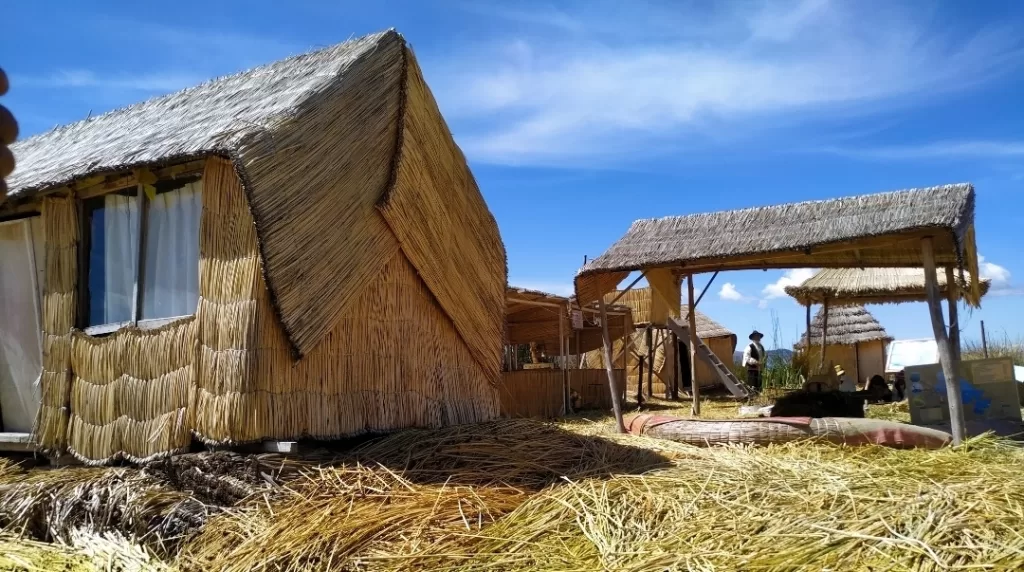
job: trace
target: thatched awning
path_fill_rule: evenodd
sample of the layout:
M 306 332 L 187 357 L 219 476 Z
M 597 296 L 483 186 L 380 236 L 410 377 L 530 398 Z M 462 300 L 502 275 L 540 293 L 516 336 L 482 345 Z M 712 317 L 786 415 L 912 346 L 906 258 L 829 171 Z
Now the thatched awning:
M 597 312 L 592 308 L 584 310 L 584 329 L 573 331 L 568 314 L 570 308 L 579 308 L 568 298 L 534 290 L 510 287 L 507 289 L 506 324 L 506 343 L 511 344 L 537 343 L 546 346 L 549 355 L 559 351 L 559 323 L 561 315 L 563 332 L 568 338 L 567 353 L 574 354 L 578 337 L 580 353 L 600 348 L 603 344 L 602 329 L 597 320 Z M 619 339 L 634 329 L 631 310 L 626 306 L 617 304 L 607 307 L 609 335 L 612 340 Z
M 881 341 L 886 344 L 893 339 L 876 319 L 863 306 L 853 305 L 844 306 L 830 306 L 828 310 L 828 320 L 827 345 L 851 345 L 874 341 Z M 812 345 L 821 345 L 824 312 L 822 308 L 816 315 L 810 327 Z M 807 331 L 795 347 L 805 347 L 807 339 Z
M 507 278 L 505 251 L 494 220 L 424 81 L 416 60 L 401 34 L 388 30 L 207 82 L 191 88 L 70 124 L 19 142 L 12 146 L 18 165 L 9 181 L 9 202 L 28 201 L 41 194 L 70 192 L 68 186 L 141 168 L 152 168 L 216 155 L 230 159 L 241 180 L 255 223 L 263 271 L 274 309 L 297 357 L 308 353 L 325 337 L 373 278 L 380 274 L 398 244 L 486 372 L 497 378 Z
M 932 237 L 937 266 L 958 266 L 976 276 L 978 264 L 973 231 L 975 199 L 973 186 L 965 183 L 793 204 L 636 221 L 626 234 L 602 255 L 586 264 L 576 276 L 576 294 L 582 301 L 594 300 L 615 288 L 629 273 L 663 267 L 695 274 L 723 270 L 806 268 L 922 267 L 921 238 Z M 974 301 L 981 295 L 975 279 L 967 296 Z
M 822 304 L 827 297 L 830 305 L 890 304 L 923 301 L 927 299 L 923 268 L 867 268 L 863 269 L 823 269 L 798 286 L 787 286 L 784 291 L 803 305 Z M 940 271 L 937 275 L 940 291 L 944 296 L 947 291 L 946 273 Z M 965 272 L 964 283 L 959 284 L 961 298 L 970 301 L 963 291 L 971 282 L 970 274 Z M 986 295 L 990 287 L 990 280 L 983 278 L 980 282 L 981 297 Z

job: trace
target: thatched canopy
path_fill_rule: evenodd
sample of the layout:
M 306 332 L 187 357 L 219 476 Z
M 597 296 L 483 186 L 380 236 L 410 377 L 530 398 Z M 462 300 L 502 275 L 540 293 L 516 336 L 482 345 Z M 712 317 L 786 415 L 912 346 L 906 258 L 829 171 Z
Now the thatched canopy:
M 618 304 L 628 306 L 632 311 L 633 322 L 638 325 L 649 323 L 653 291 L 648 287 L 631 289 L 620 296 L 621 292 L 617 290 L 605 295 L 606 302 L 610 302 L 618 298 Z M 730 337 L 736 340 L 736 334 L 698 310 L 695 314 L 698 338 L 707 339 L 722 337 Z M 685 305 L 681 308 L 680 319 L 685 322 L 688 318 L 688 309 Z
M 686 273 L 769 268 L 922 267 L 921 238 L 932 237 L 937 266 L 955 266 L 977 275 L 977 259 L 973 229 L 975 194 L 971 184 L 957 184 L 819 201 L 636 221 L 622 239 L 582 268 L 576 278 L 576 293 L 582 301 L 594 300 L 615 288 L 631 272 L 659 268 L 674 268 Z M 968 296 L 976 300 L 980 293 L 975 279 Z
M 397 247 L 402 250 L 469 347 L 488 371 L 498 369 L 507 272 L 505 254 L 497 227 L 402 35 L 389 30 L 208 82 L 198 86 L 64 126 L 13 145 L 18 169 L 9 180 L 9 203 L 26 202 L 41 194 L 66 194 L 83 181 L 121 176 L 135 169 L 157 167 L 215 155 L 229 158 L 241 179 L 257 231 L 263 271 L 275 310 L 296 356 L 308 353 L 323 339 L 371 279 L 379 275 Z
M 828 310 L 828 320 L 827 345 L 851 345 L 874 341 L 880 341 L 887 343 L 892 340 L 880 323 L 863 306 L 855 305 L 830 306 Z M 821 344 L 824 313 L 823 308 L 816 315 L 811 324 L 811 343 L 816 346 Z M 807 340 L 807 331 L 795 346 L 804 347 Z
M 923 301 L 927 299 L 923 268 L 866 268 L 862 269 L 823 269 L 800 285 L 786 287 L 785 291 L 802 305 L 821 304 L 827 299 L 830 305 L 869 304 L 890 304 Z M 948 291 L 945 272 L 938 272 L 937 277 L 940 290 L 943 295 Z M 973 281 L 966 272 L 964 282 L 959 284 L 961 298 L 970 301 L 963 291 Z M 979 281 L 981 297 L 986 295 L 990 287 L 990 280 L 983 279 Z
M 528 289 L 509 287 L 507 291 L 506 330 L 506 344 L 521 344 L 536 343 L 545 345 L 549 354 L 557 354 L 559 347 L 559 320 L 562 315 L 564 332 L 568 339 L 567 353 L 576 353 L 577 337 L 581 353 L 601 348 L 603 344 L 601 327 L 592 308 L 584 312 L 584 329 L 573 331 L 568 315 L 569 307 L 578 308 L 570 298 Z M 607 307 L 609 335 L 613 340 L 621 338 L 634 329 L 630 308 L 619 304 Z

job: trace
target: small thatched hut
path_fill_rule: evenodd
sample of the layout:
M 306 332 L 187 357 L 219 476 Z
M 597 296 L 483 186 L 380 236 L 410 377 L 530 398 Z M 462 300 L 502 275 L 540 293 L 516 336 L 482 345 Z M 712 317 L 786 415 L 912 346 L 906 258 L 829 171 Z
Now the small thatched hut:
M 651 395 L 664 395 L 676 372 L 671 367 L 676 355 L 671 344 L 672 335 L 663 328 L 652 328 L 650 335 L 652 348 L 648 346 L 647 328 L 652 325 L 652 291 L 650 287 L 630 289 L 624 293 L 617 290 L 605 295 L 607 303 L 614 300 L 632 310 L 632 317 L 637 329 L 631 335 L 626 369 L 627 373 L 627 387 L 632 391 L 638 384 L 640 356 L 644 357 L 644 387 L 646 392 L 648 373 L 652 373 Z M 695 311 L 697 335 L 725 364 L 732 363 L 737 343 L 736 334 L 699 311 Z M 703 387 L 718 385 L 721 381 L 714 368 L 699 358 L 696 364 L 696 376 L 698 384 Z M 588 353 L 587 360 L 592 367 L 599 367 L 603 364 L 600 349 Z M 680 374 L 681 381 L 686 381 L 690 377 L 689 356 L 684 352 L 682 370 Z M 688 310 L 685 306 L 680 309 L 680 321 L 688 321 Z M 621 342 L 616 342 L 615 351 L 620 351 Z M 653 372 L 649 370 L 652 356 L 654 364 Z M 679 340 L 685 345 L 688 340 Z
M 19 310 L 0 322 L 0 339 L 4 340 L 3 380 L 23 396 L 17 431 L 39 410 L 34 436 L 45 450 L 69 451 L 87 462 L 147 459 L 185 449 L 194 437 L 217 444 L 308 438 L 331 438 L 417 426 L 437 426 L 480 421 L 498 416 L 507 262 L 497 227 L 403 37 L 391 30 L 281 61 L 55 129 L 14 145 L 19 164 L 0 214 L 4 227 L 0 248 L 0 301 Z M 2 393 L 4 415 L 20 406 Z
M 909 302 L 924 302 L 927 298 L 923 268 L 830 268 L 821 270 L 800 285 L 786 286 L 785 291 L 802 305 L 822 304 L 827 300 L 830 305 L 859 304 L 893 304 Z M 957 285 L 960 298 L 971 302 L 966 293 L 972 281 L 970 273 L 965 271 L 963 284 Z M 941 295 L 946 296 L 948 289 L 945 273 L 938 273 L 937 280 Z M 990 287 L 990 280 L 982 278 L 979 282 L 980 297 L 986 295 Z
M 840 365 L 849 377 L 863 384 L 874 375 L 884 375 L 886 360 L 886 347 L 892 339 L 881 325 L 863 306 L 856 305 L 829 306 L 827 333 L 824 358 L 825 364 Z M 810 335 L 812 352 L 822 345 L 822 332 L 825 314 L 823 308 L 817 314 L 811 324 Z M 796 346 L 797 350 L 807 348 L 808 335 L 806 331 Z

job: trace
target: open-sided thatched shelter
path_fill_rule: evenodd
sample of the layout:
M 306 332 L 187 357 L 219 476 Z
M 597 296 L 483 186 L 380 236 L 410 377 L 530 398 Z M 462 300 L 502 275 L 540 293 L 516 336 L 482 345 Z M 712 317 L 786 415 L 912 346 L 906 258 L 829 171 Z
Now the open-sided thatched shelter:
M 827 299 L 830 305 L 862 304 L 893 304 L 909 302 L 924 302 L 927 298 L 925 284 L 924 270 L 920 268 L 830 268 L 821 270 L 800 285 L 786 287 L 784 291 L 804 306 L 823 304 Z M 958 285 L 957 293 L 960 298 L 970 301 L 964 294 L 972 280 L 970 274 L 965 272 L 964 283 Z M 939 274 L 937 278 L 940 291 L 944 296 L 949 292 L 945 274 Z M 987 294 L 991 280 L 981 279 L 979 283 L 980 293 L 979 298 Z
M 886 348 L 892 338 L 870 312 L 860 305 L 844 305 L 828 307 L 828 328 L 824 343 L 824 363 L 832 365 L 840 365 L 849 377 L 863 384 L 872 376 L 885 374 Z M 815 317 L 811 324 L 810 337 L 811 348 L 820 348 L 822 344 L 822 334 L 825 321 L 825 311 L 823 307 Z M 808 332 L 804 332 L 800 340 L 796 345 L 796 349 L 807 349 Z
M 388 30 L 220 79 L 40 134 L 14 146 L 18 164 L 0 220 L 21 228 L 20 241 L 3 241 L 2 248 L 34 252 L 35 258 L 0 256 L 0 275 L 27 276 L 25 268 L 44 268 L 38 283 L 4 285 L 0 298 L 33 308 L 33 292 L 40 291 L 39 313 L 23 312 L 16 323 L 4 320 L 0 337 L 17 336 L 25 355 L 9 384 L 30 389 L 39 377 L 37 441 L 46 450 L 71 452 L 88 462 L 150 458 L 188 448 L 193 435 L 208 443 L 238 443 L 272 439 L 329 438 L 415 426 L 436 426 L 479 421 L 497 416 L 507 273 L 504 248 L 495 223 L 403 37 Z
M 981 295 L 974 225 L 975 193 L 971 184 L 948 185 L 818 201 L 635 221 L 626 234 L 603 254 L 585 264 L 575 278 L 575 289 L 580 303 L 601 300 L 631 273 L 640 271 L 655 291 L 657 321 L 681 331 L 678 313 L 682 278 L 687 279 L 690 347 L 696 348 L 694 274 L 732 270 L 804 268 L 868 268 L 903 267 L 924 269 L 930 317 L 948 384 L 954 439 L 959 443 L 965 434 L 959 392 L 956 379 L 956 356 L 951 354 L 936 281 L 937 269 L 944 268 L 948 277 L 957 271 L 971 274 L 971 282 L 963 293 L 968 302 L 976 305 Z M 699 395 L 695 390 L 693 409 L 699 414 Z

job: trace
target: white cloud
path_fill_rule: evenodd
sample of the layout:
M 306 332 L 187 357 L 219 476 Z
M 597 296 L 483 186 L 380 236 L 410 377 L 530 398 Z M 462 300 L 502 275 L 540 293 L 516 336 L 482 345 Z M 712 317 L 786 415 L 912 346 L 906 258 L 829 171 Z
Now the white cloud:
M 607 33 L 608 21 L 594 23 L 594 14 L 563 13 L 563 28 L 581 26 L 582 33 L 567 35 L 540 24 L 503 42 L 463 50 L 463 56 L 434 61 L 428 75 L 463 147 L 475 161 L 512 164 L 602 163 L 650 154 L 654 148 L 668 153 L 691 141 L 757 132 L 759 125 L 806 121 L 815 113 L 850 110 L 857 106 L 912 97 L 916 103 L 941 93 L 970 88 L 1016 65 L 1022 41 L 1009 30 L 984 30 L 973 35 L 941 36 L 890 6 L 880 17 L 860 18 L 861 4 L 810 0 L 763 12 L 695 14 L 672 35 L 659 25 L 655 34 L 640 26 L 631 38 L 621 37 L 629 22 L 619 22 L 619 36 Z M 703 37 L 699 29 L 706 25 L 717 30 L 715 37 Z M 749 11 L 749 5 L 740 3 L 738 10 Z M 637 7 L 639 20 L 647 7 Z
M 816 273 L 816 269 L 805 269 L 800 269 L 786 270 L 778 280 L 765 286 L 762 291 L 763 301 L 766 305 L 768 300 L 780 298 L 788 296 L 785 291 L 785 287 L 790 286 L 796 286 L 801 284 Z
M 956 158 L 999 157 L 1024 157 L 1024 141 L 999 141 L 972 140 L 968 141 L 943 141 L 917 145 L 889 146 L 863 148 L 823 147 L 820 151 L 853 158 L 879 160 L 934 160 Z
M 720 299 L 728 301 L 745 302 L 750 301 L 749 297 L 745 296 L 741 293 L 738 290 L 734 284 L 730 282 L 726 282 L 721 287 L 719 294 Z
M 1011 280 L 1011 272 L 1006 268 L 1000 265 L 987 261 L 984 256 L 979 255 L 979 277 L 983 279 L 987 279 L 991 280 L 990 295 L 1001 296 L 1015 296 L 1024 295 L 1024 289 L 1013 284 Z

